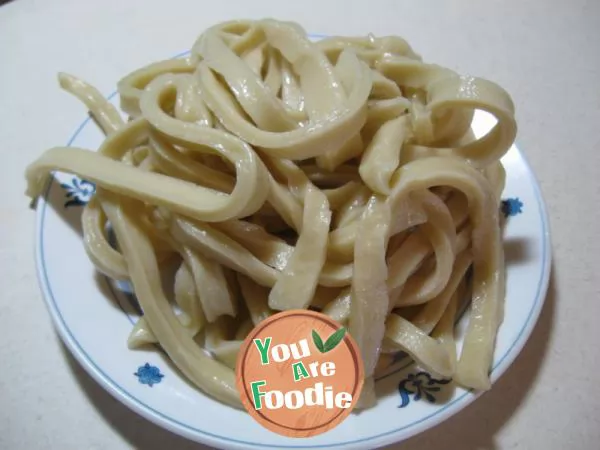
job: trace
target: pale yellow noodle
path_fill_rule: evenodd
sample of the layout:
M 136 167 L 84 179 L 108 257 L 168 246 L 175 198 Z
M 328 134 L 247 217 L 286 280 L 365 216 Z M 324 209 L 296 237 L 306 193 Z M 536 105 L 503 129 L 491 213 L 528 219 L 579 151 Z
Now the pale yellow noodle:
M 128 121 L 93 86 L 71 75 L 58 74 L 61 87 L 83 101 L 106 135 L 97 152 L 71 147 L 51 148 L 26 168 L 27 194 L 36 199 L 52 171 L 65 171 L 96 183 L 96 194 L 81 212 L 84 248 L 97 270 L 113 279 L 130 281 L 144 315 L 134 325 L 127 341 L 130 349 L 156 343 L 191 382 L 218 400 L 241 407 L 233 373 L 241 344 L 252 328 L 279 310 L 312 308 L 345 325 L 360 348 L 366 375 L 359 408 L 375 404 L 374 376 L 390 367 L 395 352 L 406 351 L 426 370 L 472 389 L 488 389 L 496 335 L 502 319 L 505 275 L 499 207 L 507 175 L 500 160 L 513 143 L 517 131 L 512 98 L 497 84 L 424 62 L 405 40 L 397 36 L 331 37 L 313 43 L 297 23 L 268 20 L 225 21 L 206 30 L 194 43 L 189 57 L 157 62 L 126 75 L 118 83 L 121 108 Z M 459 356 L 454 332 L 457 306 L 467 294 L 470 299 L 467 329 Z M 470 129 L 475 109 L 492 114 L 497 122 L 487 134 L 476 139 Z M 172 264 L 177 268 L 171 287 L 161 285 Z M 111 225 L 118 241 L 113 249 L 106 231 Z M 174 292 L 174 305 L 167 300 L 166 291 Z
M 279 310 L 302 309 L 308 307 L 314 295 L 326 257 L 327 247 L 327 239 L 331 216 L 328 202 L 324 194 L 314 187 L 306 192 L 303 223 L 303 227 L 295 247 L 272 290 L 269 295 L 269 306 L 273 309 Z
M 262 321 L 271 316 L 275 312 L 269 307 L 268 300 L 269 290 L 266 288 L 257 284 L 250 279 L 238 273 L 237 275 L 237 279 L 241 289 L 242 296 L 250 315 L 251 320 L 254 325 L 258 325 Z
M 408 121 L 406 117 L 402 116 L 391 120 L 382 125 L 377 132 L 364 152 L 359 169 L 360 175 L 369 188 L 375 192 L 386 195 L 390 193 L 390 180 L 399 163 L 401 148 L 403 143 L 407 137 L 408 129 Z
M 398 351 L 404 351 L 411 355 L 419 365 L 436 375 L 447 378 L 451 377 L 453 373 L 453 362 L 451 356 L 444 345 L 424 332 L 409 321 L 396 314 L 392 313 L 387 321 L 385 336 L 388 341 L 394 345 Z
M 355 250 L 355 272 L 352 283 L 350 306 L 349 329 L 359 348 L 363 359 L 365 378 L 369 378 L 373 375 L 378 358 L 385 327 L 385 319 L 388 313 L 389 297 L 386 284 L 387 272 L 385 253 L 389 236 L 390 220 L 390 209 L 388 204 L 374 197 L 367 206 L 359 224 L 358 235 L 362 236 L 356 243 Z M 363 386 L 366 398 L 370 395 L 366 390 Z
M 215 261 L 207 257 L 202 254 L 184 246 L 180 250 L 181 255 L 192 275 L 200 302 L 198 307 L 202 306 L 202 310 L 208 322 L 213 322 L 219 317 L 225 315 L 236 316 L 236 308 L 234 300 L 228 286 L 222 266 Z
M 180 324 L 163 292 L 156 260 L 151 244 L 135 219 L 136 208 L 133 203 L 123 205 L 124 200 L 120 200 L 111 194 L 105 197 L 106 205 L 105 209 L 123 249 L 123 253 L 127 261 L 133 286 L 148 324 L 169 357 L 188 378 L 220 400 L 233 406 L 240 407 L 240 401 L 235 385 L 234 372 L 206 356 Z
M 88 256 L 98 270 L 105 275 L 117 280 L 129 280 L 129 275 L 126 262 L 121 253 L 115 250 L 109 243 L 106 237 L 104 228 L 106 224 L 106 217 L 96 197 L 92 198 L 83 210 L 82 217 L 82 226 L 84 238 L 85 249 Z
M 98 90 L 84 81 L 66 73 L 60 73 L 58 76 L 60 86 L 65 90 L 73 94 L 86 105 L 105 133 L 109 134 L 121 128 L 124 122 L 116 108 L 102 96 Z
M 176 303 L 182 311 L 182 316 L 185 318 L 184 325 L 191 330 L 193 336 L 202 329 L 206 322 L 206 317 L 202 307 L 193 272 L 186 262 L 182 261 L 175 275 L 174 284 L 174 297 Z
M 420 229 L 429 241 L 435 255 L 435 266 L 429 277 L 415 279 L 415 277 L 408 281 L 401 295 L 396 304 L 401 305 L 422 304 L 432 299 L 447 285 L 452 268 L 452 264 L 455 258 L 454 248 L 456 237 L 455 226 L 450 213 L 444 202 L 428 190 L 413 191 L 412 198 L 420 202 L 427 216 L 427 222 L 421 225 Z

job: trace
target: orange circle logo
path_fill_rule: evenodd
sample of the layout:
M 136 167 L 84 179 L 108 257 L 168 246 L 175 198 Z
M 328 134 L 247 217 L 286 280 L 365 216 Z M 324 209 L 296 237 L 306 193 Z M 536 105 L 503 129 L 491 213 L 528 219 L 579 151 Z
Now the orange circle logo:
M 236 370 L 236 380 L 241 399 L 246 409 L 255 420 L 271 431 L 290 437 L 308 437 L 317 435 L 332 429 L 348 416 L 358 401 L 363 385 L 363 366 L 357 345 L 344 327 L 323 314 L 307 310 L 292 310 L 273 315 L 261 323 L 247 336 L 238 355 Z

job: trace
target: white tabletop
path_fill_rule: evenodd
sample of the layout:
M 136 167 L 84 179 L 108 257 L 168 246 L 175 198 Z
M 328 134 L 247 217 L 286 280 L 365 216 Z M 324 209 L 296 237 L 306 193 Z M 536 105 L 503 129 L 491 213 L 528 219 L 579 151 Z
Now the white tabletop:
M 393 0 L 286 1 L 110 0 L 87 2 L 75 0 L 15 0 L 0 6 L 0 141 L 2 184 L 0 234 L 0 413 L 0 448 L 20 449 L 143 448 L 202 448 L 155 426 L 115 401 L 78 366 L 55 334 L 38 288 L 33 257 L 34 212 L 28 209 L 23 173 L 25 166 L 47 148 L 65 143 L 84 113 L 80 104 L 59 91 L 56 80 L 57 71 L 71 72 L 97 85 L 104 94 L 112 91 L 121 75 L 152 60 L 168 57 L 188 48 L 203 28 L 225 19 L 272 17 L 298 21 L 310 32 L 329 34 L 402 34 L 427 60 L 497 81 L 514 96 L 519 124 L 518 143 L 533 165 L 549 208 L 554 253 L 553 274 L 545 306 L 538 325 L 520 357 L 489 393 L 443 424 L 403 444 L 402 449 L 598 449 L 600 440 L 600 354 L 598 350 L 600 306 L 600 241 L 597 236 L 600 217 L 600 2 L 578 0 L 413 2 Z

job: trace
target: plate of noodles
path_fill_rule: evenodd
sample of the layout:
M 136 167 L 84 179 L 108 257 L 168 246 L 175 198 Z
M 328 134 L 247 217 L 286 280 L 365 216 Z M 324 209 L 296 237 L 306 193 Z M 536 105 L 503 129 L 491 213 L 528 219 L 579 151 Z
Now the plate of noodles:
M 91 114 L 77 129 L 66 146 L 49 149 L 27 167 L 28 196 L 37 200 L 36 258 L 40 284 L 57 331 L 82 366 L 112 395 L 150 421 L 195 441 L 221 448 L 372 448 L 403 440 L 446 420 L 490 388 L 515 359 L 529 337 L 541 310 L 549 278 L 550 256 L 548 221 L 540 191 L 528 163 L 514 144 L 517 128 L 513 103 L 508 93 L 494 82 L 458 73 L 425 61 L 401 37 L 313 37 L 295 23 L 264 20 L 226 22 L 206 29 L 187 53 L 153 63 L 123 76 L 109 100 L 87 83 L 71 75 L 59 74 L 60 86 L 83 102 Z M 311 308 L 344 323 L 360 349 L 366 377 L 358 408 L 340 425 L 322 435 L 303 439 L 284 438 L 261 427 L 243 410 L 235 385 L 235 361 L 242 341 L 254 326 L 278 311 Z

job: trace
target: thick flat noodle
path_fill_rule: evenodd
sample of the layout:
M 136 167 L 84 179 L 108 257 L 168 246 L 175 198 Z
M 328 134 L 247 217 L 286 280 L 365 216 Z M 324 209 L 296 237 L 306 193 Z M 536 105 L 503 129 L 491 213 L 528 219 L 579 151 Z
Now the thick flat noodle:
M 441 319 L 448 307 L 450 301 L 456 292 L 460 283 L 472 261 L 472 256 L 468 250 L 457 256 L 451 276 L 444 288 L 437 296 L 430 301 L 426 303 L 419 313 L 411 320 L 413 324 L 422 329 L 425 333 L 430 334 Z
M 258 257 L 249 250 L 252 245 L 247 248 L 243 245 L 252 235 L 241 238 L 237 231 L 232 234 L 237 235 L 236 239 L 212 226 L 203 223 L 189 221 L 182 217 L 178 217 L 167 226 L 171 227 L 171 233 L 179 241 L 208 255 L 231 269 L 246 275 L 262 286 L 271 287 L 275 284 L 280 270 L 285 267 L 294 248 L 275 238 L 276 244 L 275 249 L 267 247 L 263 248 Z M 326 262 L 319 276 L 319 284 L 326 287 L 341 287 L 350 285 L 352 278 L 353 268 L 351 264 L 342 264 Z
M 331 301 L 325 306 L 321 312 L 327 315 L 334 320 L 340 323 L 346 323 L 350 315 L 351 293 L 351 289 L 343 289 L 337 297 Z
M 415 95 L 411 100 L 410 114 L 415 140 L 421 144 L 426 145 L 431 145 L 435 138 L 431 111 L 427 109 L 425 102 L 420 95 Z
M 406 146 L 406 150 L 403 154 L 402 162 L 407 163 L 416 159 L 440 156 L 456 157 L 467 160 L 476 167 L 483 168 L 498 161 L 511 146 L 517 132 L 516 122 L 514 116 L 514 106 L 511 99 L 505 91 L 497 85 L 487 80 L 471 77 L 445 76 L 436 76 L 428 86 L 428 94 L 426 111 L 432 117 L 436 114 L 443 114 L 449 109 L 465 109 L 469 111 L 480 109 L 490 113 L 496 117 L 497 123 L 486 135 L 478 139 L 460 143 L 454 147 L 434 146 L 434 142 L 418 142 Z M 432 128 L 431 140 L 435 140 L 435 129 Z M 440 141 L 444 142 L 446 136 L 441 136 Z
M 122 114 L 89 83 L 67 74 L 59 74 L 60 86 L 83 102 L 106 136 L 97 152 L 71 147 L 50 149 L 26 169 L 27 194 L 36 199 L 52 171 L 70 172 L 96 185 L 96 194 L 82 211 L 83 247 L 98 271 L 114 279 L 131 281 L 143 313 L 127 338 L 130 349 L 157 343 L 187 379 L 216 399 L 240 407 L 233 371 L 241 344 L 254 327 L 278 310 L 305 308 L 320 311 L 346 326 L 360 348 L 366 374 L 359 409 L 375 404 L 374 374 L 387 371 L 398 351 L 408 352 L 424 369 L 472 389 L 489 389 L 495 339 L 502 319 L 505 277 L 499 211 L 506 175 L 500 159 L 511 146 L 517 130 L 512 99 L 502 88 L 487 80 L 464 76 L 423 60 L 404 39 L 396 36 L 332 37 L 314 43 L 297 23 L 271 20 L 233 20 L 208 28 L 193 44 L 190 57 L 157 62 L 130 73 L 118 82 Z M 454 334 L 457 305 L 465 296 L 471 300 L 461 355 Z M 470 127 L 475 109 L 493 114 L 497 124 L 484 136 L 476 138 Z M 165 292 L 174 292 L 174 304 L 168 301 Z
M 461 299 L 461 294 L 464 294 L 464 289 L 458 289 L 453 295 L 436 327 L 432 331 L 431 336 L 440 342 L 446 351 L 450 358 L 451 372 L 455 374 L 457 361 L 457 352 L 455 334 L 455 324 L 457 305 Z
M 296 113 L 297 117 L 299 114 L 303 119 L 307 119 L 303 95 L 302 91 L 300 88 L 297 76 L 294 72 L 290 64 L 287 60 L 280 60 L 281 68 L 282 83 L 281 90 L 281 99 L 291 113 Z
M 163 98 L 176 91 L 179 79 L 173 76 L 162 75 L 150 83 L 146 88 L 140 102 L 140 108 L 144 115 L 155 129 L 175 142 L 193 149 L 209 149 L 231 162 L 236 169 L 237 179 L 236 185 L 229 197 L 230 202 L 227 206 L 235 211 L 238 217 L 251 214 L 260 208 L 268 195 L 268 186 L 264 172 L 264 167 L 252 149 L 245 143 L 227 133 L 196 124 L 187 123 L 173 118 L 166 114 L 161 105 Z
M 282 68 L 282 60 L 279 53 L 275 49 L 269 48 L 268 52 L 269 56 L 266 72 L 263 82 L 271 92 L 277 96 L 282 88 L 283 79 Z M 291 108 L 284 102 L 280 98 L 276 97 L 276 101 L 282 103 L 288 115 L 293 118 L 297 125 L 306 119 L 306 117 L 302 112 L 297 109 Z
M 84 247 L 88 256 L 98 270 L 105 275 L 117 280 L 129 280 L 129 275 L 126 262 L 122 255 L 112 247 L 108 241 L 105 233 L 106 219 L 105 215 L 97 199 L 93 197 L 83 210 L 82 217 L 82 226 L 84 238 Z
M 269 290 L 268 289 L 255 283 L 250 279 L 242 275 L 238 274 L 237 279 L 240 286 L 242 295 L 246 306 L 250 315 L 251 320 L 254 325 L 257 325 L 264 320 L 275 313 L 269 306 L 268 301 Z
M 199 298 L 193 271 L 183 260 L 175 275 L 174 286 L 174 293 L 175 301 L 181 310 L 184 325 L 191 331 L 192 335 L 197 334 L 204 326 L 206 322 L 206 317 Z
M 28 195 L 35 198 L 41 193 L 46 179 L 51 171 L 56 170 L 73 173 L 96 184 L 109 191 L 121 193 L 139 200 L 167 207 L 200 220 L 219 221 L 246 215 L 249 207 L 244 202 L 248 195 L 259 182 L 257 173 L 251 174 L 249 179 L 244 180 L 250 184 L 249 191 L 242 191 L 246 183 L 239 180 L 232 194 L 228 196 L 181 180 L 154 173 L 139 171 L 93 152 L 72 148 L 56 148 L 49 150 L 41 157 L 27 168 Z
M 302 207 L 292 193 L 285 187 L 278 183 L 270 174 L 268 175 L 269 193 L 268 202 L 278 213 L 285 222 L 295 231 L 301 230 L 302 214 Z
M 192 73 L 195 67 L 193 61 L 189 59 L 175 59 L 154 63 L 131 73 L 119 81 L 117 86 L 120 98 L 120 103 L 121 109 L 132 117 L 138 117 L 142 115 L 139 106 L 140 99 L 144 90 L 148 83 L 161 74 L 178 73 Z
M 207 325 L 204 334 L 204 345 L 206 350 L 213 356 L 215 360 L 220 362 L 235 372 L 236 359 L 243 341 L 239 340 L 231 340 L 232 335 L 231 330 L 236 326 L 235 322 L 226 317 L 221 317 L 216 321 Z
M 504 265 L 500 231 L 498 224 L 498 210 L 493 190 L 483 175 L 468 163 L 452 158 L 434 157 L 415 161 L 400 168 L 396 174 L 395 186 L 388 200 L 393 207 L 396 200 L 412 190 L 429 188 L 435 185 L 448 185 L 462 192 L 468 199 L 470 210 L 469 216 L 472 227 L 472 242 L 474 262 L 472 310 L 460 360 L 457 366 L 457 376 L 461 377 L 467 385 L 480 389 L 489 389 L 489 372 L 493 355 L 494 339 L 501 320 L 500 307 L 504 294 Z
M 181 326 L 163 292 L 156 260 L 151 244 L 135 220 L 135 203 L 127 203 L 107 193 L 105 197 L 107 205 L 106 212 L 114 228 L 128 264 L 132 283 L 147 322 L 163 348 L 170 358 L 187 377 L 201 389 L 209 393 L 219 400 L 236 407 L 241 407 L 239 396 L 235 387 L 235 379 L 233 371 L 206 356 L 196 345 L 192 338 Z
M 269 294 L 269 306 L 276 310 L 285 310 L 306 308 L 310 303 L 314 295 L 322 268 L 325 262 L 327 251 L 327 239 L 331 217 L 331 213 L 327 199 L 321 191 L 315 188 L 311 188 L 306 192 L 303 222 L 303 227 L 294 250 L 291 255 L 278 280 Z
M 417 55 L 406 41 L 400 37 L 396 36 L 387 36 L 379 38 L 371 34 L 366 37 L 331 37 L 320 40 L 317 45 L 325 54 L 331 62 L 335 62 L 343 50 L 350 49 L 356 53 L 360 58 L 374 68 L 380 58 L 385 55 L 399 55 L 420 61 L 421 57 Z
M 201 85 L 208 106 L 220 119 L 226 128 L 249 143 L 262 148 L 272 156 L 293 159 L 307 159 L 337 148 L 347 141 L 349 133 L 356 129 L 360 129 L 366 118 L 365 101 L 368 97 L 371 86 L 370 72 L 356 59 L 355 66 L 353 88 L 349 95 L 344 109 L 335 116 L 315 123 L 310 122 L 303 127 L 296 130 L 276 133 L 259 129 L 245 119 L 238 110 L 230 95 L 218 81 L 207 65 L 200 63 L 198 70 Z M 320 94 L 325 95 L 323 85 L 311 84 L 318 92 L 310 96 L 317 99 Z M 309 92 L 305 92 L 305 103 Z M 289 52 L 298 50 L 293 47 Z M 311 77 L 310 73 L 304 77 Z
M 349 181 L 341 186 L 328 189 L 323 189 L 323 192 L 326 196 L 330 205 L 332 212 L 341 208 L 349 199 L 353 195 L 359 190 L 360 186 L 359 182 L 353 181 Z M 310 180 L 314 183 L 315 179 L 314 178 Z
M 367 187 L 361 186 L 347 201 L 347 202 L 336 211 L 333 224 L 336 229 L 341 228 L 358 219 L 362 213 L 364 207 L 373 193 Z
M 385 321 L 388 311 L 389 298 L 386 285 L 387 269 L 385 254 L 390 224 L 390 206 L 374 197 L 368 204 L 359 224 L 358 234 L 362 237 L 356 242 L 355 251 L 355 273 L 353 279 L 350 306 L 349 330 L 360 350 L 364 364 L 365 378 L 370 377 L 374 372 L 378 358 L 385 327 Z
M 292 130 L 298 127 L 298 123 L 291 117 L 287 113 L 281 102 L 277 101 L 275 95 L 259 78 L 246 63 L 231 51 L 227 46 L 216 34 L 206 33 L 200 43 L 197 50 L 202 59 L 211 69 L 222 76 L 245 112 L 258 127 L 267 131 L 279 132 Z
M 137 321 L 133 327 L 128 337 L 127 345 L 129 349 L 138 349 L 148 345 L 159 343 L 156 337 L 150 328 L 145 318 L 142 315 Z
M 500 203 L 502 194 L 505 186 L 506 177 L 506 173 L 504 167 L 500 161 L 498 161 L 487 166 L 484 170 L 484 174 L 489 181 L 492 186 L 496 196 L 498 203 Z
M 214 169 L 198 161 L 178 150 L 163 137 L 159 134 L 154 132 L 150 136 L 149 141 L 150 145 L 149 148 L 156 165 L 163 173 L 172 177 L 181 179 L 225 193 L 231 193 L 235 184 L 235 179 L 230 175 Z
M 174 117 L 185 122 L 194 122 L 207 127 L 212 127 L 213 123 L 213 119 L 212 115 L 205 105 L 196 79 L 192 74 L 179 76 L 183 80 L 178 91 L 173 112 Z
M 389 184 L 392 176 L 399 164 L 401 147 L 407 136 L 408 130 L 407 118 L 403 117 L 399 117 L 386 123 L 379 129 L 366 149 L 363 155 L 359 169 L 361 177 L 370 189 L 380 194 L 389 194 L 390 190 Z
M 428 107 L 433 113 L 442 109 L 455 108 L 480 109 L 488 112 L 495 116 L 498 122 L 488 134 L 477 140 L 452 150 L 453 154 L 465 159 L 478 167 L 485 167 L 501 158 L 511 146 L 515 138 L 517 129 L 514 117 L 514 106 L 511 99 L 505 91 L 497 85 L 487 80 L 466 76 L 461 76 L 436 81 L 429 86 L 428 93 Z
M 121 116 L 114 106 L 105 99 L 96 88 L 81 80 L 68 74 L 60 73 L 58 77 L 59 81 L 61 87 L 75 96 L 84 103 L 106 134 L 109 134 L 121 128 L 124 122 Z
M 419 365 L 436 375 L 446 378 L 452 377 L 453 371 L 453 362 L 444 345 L 424 332 L 409 321 L 396 314 L 392 313 L 387 321 L 385 335 L 386 339 L 399 351 L 403 351 L 411 355 Z
M 389 275 L 387 281 L 388 288 L 391 290 L 402 287 L 409 277 L 420 265 L 425 258 L 430 253 L 430 248 L 427 244 L 427 238 L 423 233 L 416 231 L 410 235 L 392 255 L 388 259 Z
M 253 255 L 246 249 L 223 233 L 203 223 L 193 223 L 182 218 L 174 218 L 170 224 L 172 236 L 183 244 L 194 248 L 223 265 L 243 274 L 249 277 L 262 286 L 272 287 L 278 279 L 278 272 L 265 264 Z
M 365 140 L 369 141 L 383 124 L 407 113 L 410 111 L 412 103 L 409 99 L 402 96 L 388 99 L 379 99 L 369 100 L 367 103 L 367 120 L 365 125 L 361 132 L 361 134 Z
M 208 321 L 213 322 L 218 318 L 224 315 L 236 316 L 236 309 L 232 295 L 229 289 L 223 268 L 219 263 L 187 247 L 183 247 L 180 251 L 183 258 L 190 271 L 193 278 L 202 309 Z
M 360 133 L 356 132 L 353 136 L 350 136 L 343 145 L 336 149 L 332 149 L 325 153 L 318 156 L 316 160 L 318 166 L 332 172 L 340 165 L 345 162 L 359 156 L 362 152 L 364 147 L 364 143 Z M 346 95 L 352 91 L 354 84 L 354 73 L 357 69 L 357 62 L 353 54 L 344 51 L 340 56 L 333 70 L 335 76 L 340 82 L 334 81 L 337 86 L 340 83 Z M 332 106 L 338 106 L 332 103 L 326 104 L 322 101 L 325 99 L 320 98 L 320 105 L 326 105 L 326 108 L 320 110 L 319 115 L 326 120 L 337 115 L 337 111 L 332 111 Z M 304 62 L 302 67 L 306 69 Z
M 209 33 L 216 31 L 220 37 L 222 37 L 229 47 L 238 55 L 242 55 L 254 48 L 261 45 L 264 41 L 264 34 L 257 22 L 249 20 L 233 20 L 218 24 L 207 29 L 205 33 Z M 192 47 L 192 54 L 196 59 L 200 58 L 198 48 L 202 42 L 203 35 L 202 34 Z
M 211 352 L 214 356 L 216 360 L 222 363 L 226 366 L 232 370 L 235 370 L 236 366 L 237 359 L 239 351 L 243 343 L 243 340 L 235 340 L 231 341 L 225 341 L 220 343 L 211 350 Z
M 401 90 L 397 84 L 391 80 L 387 78 L 379 72 L 373 69 L 371 72 L 373 80 L 373 87 L 370 96 L 371 99 L 387 99 L 394 98 L 403 96 Z
M 435 260 L 434 270 L 429 271 L 429 276 L 420 276 L 416 274 L 411 277 L 405 285 L 401 295 L 396 304 L 401 305 L 411 305 L 425 303 L 437 295 L 447 285 L 455 258 L 454 248 L 456 239 L 456 231 L 450 211 L 442 200 L 428 190 L 412 192 L 412 198 L 419 203 L 427 215 L 427 222 L 420 226 L 421 231 L 428 239 L 434 252 Z
M 419 225 L 426 223 L 428 217 L 421 202 L 413 198 L 413 193 L 410 193 L 399 201 L 396 205 L 395 211 L 393 211 L 391 231 L 390 232 L 393 236 L 403 232 L 413 230 Z
M 261 226 L 245 221 L 227 221 L 219 224 L 215 227 L 241 244 L 262 262 L 267 265 L 273 268 L 281 271 L 285 268 L 294 250 L 293 246 L 289 245 L 282 239 L 269 233 Z
M 100 146 L 97 152 L 113 160 L 123 160 L 128 152 L 143 145 L 147 144 L 150 128 L 147 120 L 143 117 L 132 120 L 125 124 L 116 132 L 109 134 Z M 128 165 L 134 165 L 133 162 Z
M 340 81 L 336 76 L 334 68 L 325 57 L 307 37 L 305 33 L 288 23 L 279 22 L 272 20 L 264 20 L 261 24 L 265 32 L 269 44 L 276 48 L 290 64 L 299 78 L 300 87 L 304 93 L 304 103 L 309 119 L 324 119 L 339 114 L 339 110 L 345 106 L 345 93 Z
M 205 318 L 196 293 L 193 277 L 186 265 L 182 263 L 176 273 L 174 284 L 174 289 L 175 301 L 181 310 L 176 316 L 188 333 L 193 337 L 205 326 Z M 134 349 L 141 348 L 150 344 L 158 344 L 159 342 L 143 315 L 138 320 L 134 326 L 128 338 L 127 344 L 129 348 Z
M 434 64 L 425 63 L 419 60 L 402 55 L 387 54 L 382 56 L 375 64 L 375 68 L 388 78 L 396 82 L 403 89 L 425 89 L 432 83 L 440 79 L 447 78 L 456 74 L 453 71 Z
M 260 76 L 264 68 L 266 63 L 265 54 L 267 48 L 264 43 L 248 50 L 241 55 L 243 61 L 255 74 Z M 204 39 L 204 35 L 202 35 L 201 39 L 198 43 L 199 46 L 203 44 L 202 39 Z M 218 32 L 217 36 L 222 38 Z M 226 48 L 229 50 L 229 47 Z

